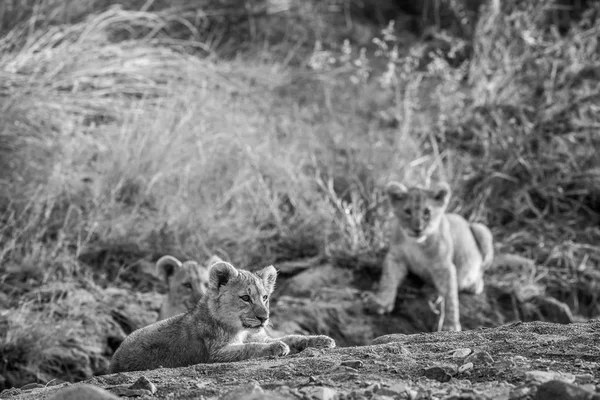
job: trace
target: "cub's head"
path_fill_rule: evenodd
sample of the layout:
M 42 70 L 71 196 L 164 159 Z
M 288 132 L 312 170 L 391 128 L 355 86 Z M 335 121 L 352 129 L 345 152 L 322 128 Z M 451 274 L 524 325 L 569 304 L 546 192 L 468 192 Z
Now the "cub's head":
M 414 238 L 417 242 L 421 243 L 432 233 L 438 229 L 441 219 L 447 208 L 451 191 L 449 186 L 446 182 L 441 182 L 430 188 L 426 188 L 418 186 L 412 186 L 408 187 L 400 183 L 392 182 L 387 185 L 386 190 L 394 213 L 401 227 L 408 236 Z
M 253 273 L 245 270 L 238 270 L 230 264 L 225 262 L 220 262 L 212 265 L 210 271 L 209 293 L 207 298 L 209 310 L 214 318 L 234 330 L 253 329 L 258 330 L 267 326 L 269 319 L 269 301 L 275 285 L 277 272 L 273 266 L 269 266 Z
M 162 257 L 157 261 L 156 266 L 159 274 L 168 287 L 168 292 L 166 297 L 163 302 L 159 316 L 159 321 L 187 311 L 194 307 L 197 302 L 207 293 L 209 281 L 209 266 L 222 260 L 216 256 L 212 256 L 207 263 L 207 265 L 201 265 L 194 261 L 181 262 L 174 257 L 167 255 Z

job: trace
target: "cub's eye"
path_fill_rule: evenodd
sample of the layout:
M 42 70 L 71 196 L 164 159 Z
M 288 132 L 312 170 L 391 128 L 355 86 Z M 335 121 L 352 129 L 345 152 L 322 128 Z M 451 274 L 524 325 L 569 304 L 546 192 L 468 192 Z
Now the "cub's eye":
M 242 296 L 240 296 L 241 299 L 246 302 L 250 302 L 250 296 L 246 295 Z
M 191 289 L 190 290 L 192 289 L 192 284 L 190 282 L 186 282 L 182 284 L 183 287 L 187 289 Z
M 268 301 L 268 295 L 264 295 L 263 297 L 263 301 L 266 301 L 264 302 Z
M 423 214 L 425 218 L 429 218 L 430 216 L 430 210 L 426 208 L 425 210 L 424 208 Z
M 411 215 L 412 211 L 410 208 L 406 208 L 405 210 L 404 208 L 404 213 L 407 215 Z

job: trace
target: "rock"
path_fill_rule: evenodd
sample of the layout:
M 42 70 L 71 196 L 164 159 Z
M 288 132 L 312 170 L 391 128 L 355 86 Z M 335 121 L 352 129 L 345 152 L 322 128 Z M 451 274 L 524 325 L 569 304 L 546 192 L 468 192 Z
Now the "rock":
M 60 379 L 53 379 L 43 386 L 48 387 L 60 385 L 64 383 L 65 383 L 69 384 L 65 381 Z
M 559 380 L 550 380 L 539 386 L 533 399 L 536 400 L 600 400 L 600 395 L 585 390 L 576 385 Z
M 132 389 L 124 387 L 114 387 L 116 388 L 111 388 L 109 389 L 110 393 L 111 393 L 120 397 L 135 397 L 152 396 L 152 394 L 149 390 L 143 389 Z
M 280 275 L 288 274 L 289 275 L 296 275 L 305 270 L 318 266 L 322 263 L 323 259 L 322 255 L 318 255 L 318 256 L 296 260 L 282 262 L 277 264 L 277 268 Z
M 469 362 L 462 365 L 458 368 L 458 373 L 463 373 L 473 369 L 474 366 L 472 362 Z
M 464 358 L 468 356 L 472 353 L 472 350 L 469 348 L 458 348 L 460 349 L 453 350 L 451 356 L 453 358 Z
M 361 360 L 345 360 L 347 361 L 342 361 L 340 365 L 356 369 L 361 368 L 365 365 L 364 364 Z
M 470 362 L 474 364 L 475 365 L 490 365 L 494 363 L 494 359 L 493 358 L 489 353 L 490 352 L 479 350 L 475 350 L 472 354 L 465 358 L 465 363 L 469 363 Z
M 410 391 L 410 389 L 406 384 L 402 383 L 397 383 L 387 388 L 382 388 L 378 391 L 377 392 L 378 395 L 394 397 L 402 395 L 404 395 Z
M 518 387 L 517 387 L 510 391 L 509 398 L 511 400 L 531 399 L 530 393 L 532 392 L 532 385 L 522 385 Z
M 264 392 L 261 386 L 254 382 L 239 387 L 235 389 L 228 392 L 219 399 L 222 400 L 255 399 L 257 400 L 263 398 Z
M 155 385 L 149 380 L 144 376 L 141 376 L 136 382 L 129 387 L 129 389 L 136 390 L 146 390 L 150 392 L 152 394 L 156 393 L 157 389 Z
M 11 389 L 6 389 L 1 392 L 0 393 L 0 398 L 9 398 L 15 396 L 23 392 L 20 389 L 16 388 L 9 388 Z
M 110 392 L 97 386 L 86 384 L 75 384 L 59 389 L 47 400 L 118 400 L 119 398 Z
M 423 371 L 423 376 L 424 376 L 430 379 L 436 380 L 440 382 L 446 382 L 450 380 L 451 379 L 451 375 L 444 369 L 440 367 L 435 366 L 435 367 L 428 368 Z
M 302 297 L 313 298 L 316 292 L 321 292 L 323 287 L 329 288 L 338 286 L 351 287 L 350 283 L 352 279 L 352 272 L 347 269 L 334 266 L 330 264 L 320 265 L 316 266 L 313 265 L 284 282 L 278 290 L 287 296 L 294 297 Z M 278 269 L 282 266 L 278 264 Z
M 23 391 L 32 390 L 38 388 L 43 388 L 44 386 L 44 385 L 36 383 L 30 383 L 25 385 L 20 388 Z
M 593 375 L 589 374 L 579 374 L 575 376 L 575 382 L 580 384 L 584 384 L 591 383 L 593 380 Z
M 374 394 L 379 392 L 381 389 L 381 384 L 377 383 L 373 383 L 368 386 L 367 387 L 364 391 L 365 396 L 370 397 Z
M 391 334 L 378 337 L 374 339 L 373 338 L 372 344 L 375 345 L 385 344 L 398 342 L 401 343 L 406 341 L 409 335 L 398 333 L 396 334 Z
M 527 371 L 525 374 L 526 379 L 533 381 L 537 383 L 544 383 L 553 380 L 560 380 L 568 383 L 572 383 L 575 381 L 575 377 L 572 374 L 553 371 L 537 371 Z
M 319 386 L 315 387 L 307 387 L 300 390 L 305 394 L 305 398 L 311 400 L 334 400 L 336 396 L 337 392 L 333 389 L 328 387 Z
M 445 397 L 444 400 L 482 400 L 487 398 L 470 393 L 465 393 L 463 394 L 457 395 L 453 395 L 449 397 Z
M 572 323 L 574 319 L 570 309 L 567 304 L 552 297 L 542 295 L 538 295 L 529 300 L 529 303 L 535 305 L 536 313 L 529 319 L 527 315 L 523 315 L 526 320 L 543 320 L 565 324 Z
M 359 370 L 346 366 L 340 365 L 336 367 L 335 367 L 330 371 L 333 373 L 357 373 L 358 371 Z
M 309 347 L 302 351 L 302 356 L 307 357 L 316 357 L 321 354 L 319 350 L 311 347 Z

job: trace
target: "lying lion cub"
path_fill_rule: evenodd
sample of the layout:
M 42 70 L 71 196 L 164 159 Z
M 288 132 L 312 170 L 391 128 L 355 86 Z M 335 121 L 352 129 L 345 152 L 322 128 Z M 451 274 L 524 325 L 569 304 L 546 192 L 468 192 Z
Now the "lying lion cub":
M 274 289 L 277 272 L 273 266 L 266 267 L 254 273 L 234 268 L 230 263 L 218 262 L 212 266 L 209 272 L 209 286 L 208 291 L 192 310 L 137 330 L 130 334 L 119 347 L 113 356 L 110 367 L 111 372 L 117 372 L 154 369 L 160 367 L 179 367 L 202 363 L 229 362 L 268 356 L 285 356 L 291 351 L 298 352 L 308 347 L 335 348 L 335 341 L 330 337 L 321 335 L 315 336 L 290 335 L 275 339 L 269 337 L 263 332 L 269 321 L 269 298 Z
M 458 290 L 479 294 L 484 290 L 483 271 L 491 265 L 494 256 L 492 232 L 484 225 L 479 223 L 469 223 L 461 216 L 451 213 L 446 213 L 451 191 L 449 185 L 443 182 L 431 188 L 417 186 L 409 187 L 392 181 L 387 187 L 387 192 L 395 216 L 391 240 L 388 253 L 385 259 L 378 293 L 370 295 L 368 307 L 373 312 L 381 314 L 393 311 L 398 287 L 403 281 L 409 271 L 426 280 L 432 282 L 444 300 L 443 311 L 438 329 L 460 331 Z

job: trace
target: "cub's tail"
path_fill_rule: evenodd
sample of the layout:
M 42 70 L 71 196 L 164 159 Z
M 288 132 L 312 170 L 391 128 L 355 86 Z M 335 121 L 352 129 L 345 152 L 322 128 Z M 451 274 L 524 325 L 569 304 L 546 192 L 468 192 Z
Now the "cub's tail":
M 483 259 L 482 266 L 484 270 L 488 269 L 492 265 L 494 258 L 493 237 L 491 231 L 484 225 L 480 223 L 471 223 L 470 226 L 471 231 L 475 239 Z

